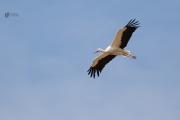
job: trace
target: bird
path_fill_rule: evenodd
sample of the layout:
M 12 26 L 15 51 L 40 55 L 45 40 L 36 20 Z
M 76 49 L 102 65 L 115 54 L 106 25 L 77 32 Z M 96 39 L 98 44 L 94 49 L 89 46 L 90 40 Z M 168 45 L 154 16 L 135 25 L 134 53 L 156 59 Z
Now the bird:
M 136 56 L 131 55 L 129 50 L 124 50 L 124 49 L 127 45 L 134 31 L 139 27 L 140 27 L 139 24 L 140 24 L 138 20 L 137 22 L 136 19 L 131 19 L 122 29 L 118 30 L 114 39 L 111 45 L 109 46 L 104 50 L 100 48 L 99 48 L 93 53 L 102 52 L 99 56 L 95 58 L 93 62 L 88 71 L 87 70 L 89 76 L 95 78 L 97 73 L 97 75 L 98 77 L 107 63 L 108 63 L 117 56 L 129 57 L 133 59 L 136 59 Z

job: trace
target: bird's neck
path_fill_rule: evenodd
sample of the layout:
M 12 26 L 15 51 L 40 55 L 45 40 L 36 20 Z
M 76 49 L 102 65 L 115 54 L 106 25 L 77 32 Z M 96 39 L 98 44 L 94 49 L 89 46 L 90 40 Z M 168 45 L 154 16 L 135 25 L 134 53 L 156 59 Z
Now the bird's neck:
M 100 52 L 105 53 L 106 51 L 102 49 L 99 49 Z

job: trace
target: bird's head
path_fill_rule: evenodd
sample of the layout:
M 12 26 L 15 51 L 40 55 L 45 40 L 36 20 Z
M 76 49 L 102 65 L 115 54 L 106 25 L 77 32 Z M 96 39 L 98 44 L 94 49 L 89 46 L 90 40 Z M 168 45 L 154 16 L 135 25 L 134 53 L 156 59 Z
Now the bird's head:
M 94 54 L 98 52 L 100 52 L 100 48 L 96 48 L 98 49 L 94 52 Z

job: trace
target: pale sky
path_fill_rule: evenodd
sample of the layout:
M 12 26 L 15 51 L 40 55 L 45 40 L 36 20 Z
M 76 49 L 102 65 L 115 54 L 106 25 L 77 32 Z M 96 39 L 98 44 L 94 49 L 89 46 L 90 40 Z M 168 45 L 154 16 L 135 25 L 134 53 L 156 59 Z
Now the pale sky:
M 163 1 L 165 0 L 154 1 L 134 0 L 135 1 L 125 0 L 65 0 L 67 1 L 59 0 L 28 0 L 18 0 L 14 1 L 10 0 L 1 0 L 0 9 L 0 57 L 0 120 L 180 120 L 180 57 L 179 53 L 180 49 L 179 45 L 180 43 L 180 12 L 180 0 Z M 137 56 L 136 60 L 123 57 L 117 57 L 110 62 L 103 70 L 99 78 L 94 79 L 87 76 L 87 71 L 91 65 L 93 60 L 100 53 L 92 54 L 98 48 L 105 49 L 113 40 L 117 31 L 125 26 L 130 20 L 135 18 L 141 23 L 140 27 L 134 33 L 125 49 L 130 50 L 132 54 Z M 5 18 L 4 14 L 7 10 L 11 13 L 18 13 L 20 17 L 13 17 Z

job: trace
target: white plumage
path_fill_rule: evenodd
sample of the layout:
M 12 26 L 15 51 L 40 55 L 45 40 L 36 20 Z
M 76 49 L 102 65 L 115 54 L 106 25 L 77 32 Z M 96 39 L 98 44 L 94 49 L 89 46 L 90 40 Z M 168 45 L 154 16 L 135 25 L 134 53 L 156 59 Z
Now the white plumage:
M 99 48 L 93 53 L 100 52 L 102 52 L 102 54 L 95 58 L 89 70 L 88 71 L 88 76 L 89 74 L 91 78 L 93 75 L 94 79 L 95 77 L 96 72 L 98 76 L 106 64 L 111 61 L 111 60 L 117 56 L 132 57 L 130 58 L 136 59 L 136 56 L 134 56 L 130 55 L 130 51 L 124 49 L 127 45 L 128 42 L 131 37 L 133 32 L 140 26 L 138 26 L 139 24 L 137 20 L 135 23 L 135 18 L 134 20 L 130 20 L 128 24 L 123 28 L 118 31 L 114 40 L 111 45 L 106 48 L 106 50 L 101 50 L 103 49 Z

